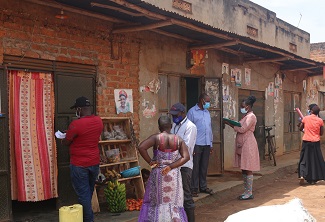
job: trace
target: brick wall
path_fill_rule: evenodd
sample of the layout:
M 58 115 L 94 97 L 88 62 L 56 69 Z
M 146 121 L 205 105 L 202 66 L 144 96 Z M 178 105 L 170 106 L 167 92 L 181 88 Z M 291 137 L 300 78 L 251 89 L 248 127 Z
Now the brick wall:
M 122 88 L 133 89 L 134 107 L 134 114 L 119 114 L 126 116 L 132 116 L 135 124 L 135 130 L 138 135 L 139 118 L 138 114 L 139 108 L 139 80 L 138 76 L 140 41 L 131 35 L 117 36 L 111 36 L 108 31 L 112 29 L 112 24 L 106 21 L 75 13 L 65 12 L 69 17 L 65 20 L 56 19 L 55 15 L 59 13 L 59 9 L 39 5 L 17 0 L 0 0 L 0 64 L 3 63 L 3 54 L 68 62 L 96 65 L 98 70 L 97 93 L 97 111 L 100 116 L 115 116 L 116 111 L 113 92 L 115 88 Z M 111 59 L 111 47 L 110 42 L 111 38 L 116 49 L 120 48 L 122 52 L 122 56 L 117 60 Z
M 321 62 L 325 62 L 325 42 L 321 42 L 323 43 L 315 43 L 311 44 L 310 49 L 311 53 L 310 51 L 310 58 L 317 61 Z

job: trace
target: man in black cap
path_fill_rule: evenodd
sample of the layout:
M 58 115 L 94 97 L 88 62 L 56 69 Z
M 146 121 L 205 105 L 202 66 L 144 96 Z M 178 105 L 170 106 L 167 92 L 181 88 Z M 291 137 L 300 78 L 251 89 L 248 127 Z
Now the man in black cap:
M 67 131 L 66 132 L 66 137 L 62 142 L 66 145 L 70 145 L 70 171 L 72 184 L 77 195 L 79 202 L 83 207 L 83 222 L 93 222 L 94 218 L 91 203 L 92 195 L 94 190 L 95 182 L 99 172 L 100 154 L 99 156 L 98 142 L 103 129 L 103 124 L 101 118 L 92 114 L 91 102 L 85 97 L 79 97 L 71 108 L 76 110 L 76 115 L 78 119 L 71 122 Z
M 180 103 L 176 103 L 171 107 L 169 112 L 173 118 L 173 124 L 171 132 L 181 137 L 184 141 L 188 148 L 190 156 L 190 160 L 183 165 L 180 170 L 181 172 L 183 186 L 184 194 L 184 208 L 186 212 L 188 218 L 188 222 L 195 222 L 195 213 L 194 215 L 195 206 L 192 194 L 191 193 L 191 180 L 193 165 L 193 155 L 194 149 L 197 133 L 197 129 L 195 125 L 186 117 L 186 111 L 185 106 Z

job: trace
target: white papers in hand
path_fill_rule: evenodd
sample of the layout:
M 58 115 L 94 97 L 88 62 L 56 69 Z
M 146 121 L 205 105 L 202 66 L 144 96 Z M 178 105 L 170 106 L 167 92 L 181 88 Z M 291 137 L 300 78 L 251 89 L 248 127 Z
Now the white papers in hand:
M 56 138 L 60 139 L 64 139 L 66 137 L 66 133 L 62 133 L 62 132 L 58 130 L 55 134 Z

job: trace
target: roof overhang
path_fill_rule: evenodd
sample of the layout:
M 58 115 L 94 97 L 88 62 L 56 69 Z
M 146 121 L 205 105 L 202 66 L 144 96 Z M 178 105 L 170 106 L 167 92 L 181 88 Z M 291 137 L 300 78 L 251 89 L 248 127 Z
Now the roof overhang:
M 116 34 L 143 31 L 150 31 L 188 42 L 190 49 L 214 49 L 242 57 L 244 63 L 275 63 L 280 65 L 280 70 L 287 71 L 303 71 L 308 73 L 308 75 L 322 75 L 324 63 L 301 57 L 295 54 L 279 48 L 255 40 L 251 38 L 222 30 L 205 24 L 199 21 L 184 17 L 173 12 L 166 11 L 148 3 L 138 0 L 44 0 L 27 0 L 27 1 L 52 7 L 55 7 L 78 13 L 103 19 L 114 23 L 111 33 Z

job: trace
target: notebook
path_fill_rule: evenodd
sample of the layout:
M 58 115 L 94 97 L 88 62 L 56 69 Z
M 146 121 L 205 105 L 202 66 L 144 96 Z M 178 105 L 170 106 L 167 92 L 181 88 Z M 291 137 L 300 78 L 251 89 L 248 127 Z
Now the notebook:
M 227 118 L 223 118 L 223 120 L 228 122 L 235 126 L 241 127 L 241 123 L 237 121 L 232 120 Z

